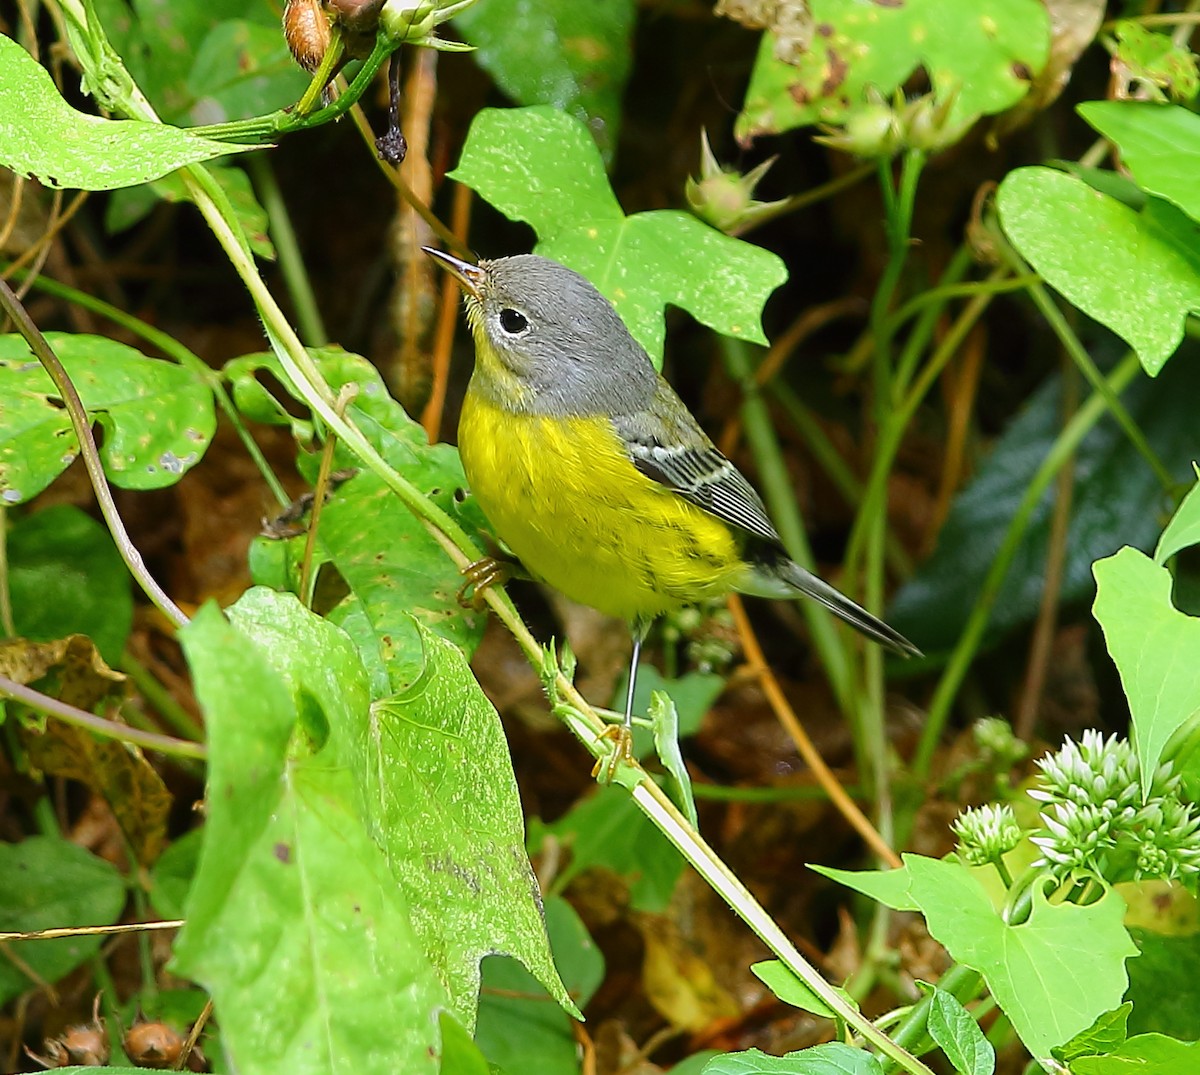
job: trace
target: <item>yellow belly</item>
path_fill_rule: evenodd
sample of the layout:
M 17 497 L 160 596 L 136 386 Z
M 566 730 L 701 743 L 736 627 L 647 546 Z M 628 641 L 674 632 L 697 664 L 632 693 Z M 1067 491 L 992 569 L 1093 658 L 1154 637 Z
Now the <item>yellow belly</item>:
M 577 601 L 624 619 L 650 618 L 668 610 L 734 589 L 745 574 L 738 543 L 728 526 L 636 470 L 607 418 L 552 419 L 505 412 L 469 389 L 460 421 L 459 447 L 468 482 L 496 533 L 532 574 Z

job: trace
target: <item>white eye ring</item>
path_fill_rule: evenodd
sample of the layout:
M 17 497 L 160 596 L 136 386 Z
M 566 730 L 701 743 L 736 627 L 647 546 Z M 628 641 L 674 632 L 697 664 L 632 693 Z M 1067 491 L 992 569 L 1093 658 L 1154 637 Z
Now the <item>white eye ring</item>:
M 524 335 L 529 329 L 529 322 L 526 316 L 518 310 L 506 306 L 499 312 L 498 320 L 501 328 L 507 335 L 514 336 Z

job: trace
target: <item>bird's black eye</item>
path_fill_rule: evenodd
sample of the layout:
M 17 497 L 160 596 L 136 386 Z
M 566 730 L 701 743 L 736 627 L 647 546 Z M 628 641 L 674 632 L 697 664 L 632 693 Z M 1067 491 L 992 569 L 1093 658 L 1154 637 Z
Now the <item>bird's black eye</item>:
M 499 319 L 502 330 L 511 335 L 517 335 L 525 331 L 529 325 L 527 318 L 517 310 L 510 308 L 505 308 L 500 311 Z

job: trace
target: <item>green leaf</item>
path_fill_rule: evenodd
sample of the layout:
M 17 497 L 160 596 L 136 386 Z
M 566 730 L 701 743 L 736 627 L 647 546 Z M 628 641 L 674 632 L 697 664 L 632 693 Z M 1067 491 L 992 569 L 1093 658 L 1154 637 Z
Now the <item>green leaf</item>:
M 153 905 L 164 919 L 184 918 L 187 898 L 198 866 L 204 837 L 203 829 L 197 827 L 172 842 L 154 864 L 150 874 L 151 882 L 150 894 Z
M 1008 109 L 1028 92 L 1032 78 L 1045 64 L 1049 54 L 1049 23 L 1045 7 L 1034 0 L 978 0 L 970 4 L 947 3 L 943 0 L 914 0 L 892 4 L 864 4 L 854 0 L 811 0 L 812 24 L 818 28 L 810 47 L 790 63 L 776 57 L 776 37 L 765 32 L 741 113 L 734 128 L 740 142 L 814 123 L 841 123 L 863 104 L 868 85 L 887 96 L 904 84 L 920 65 L 928 72 L 938 102 L 952 101 L 949 120 L 956 124 Z
M 0 930 L 26 932 L 51 928 L 115 924 L 125 904 L 126 892 L 122 877 L 112 865 L 71 842 L 56 838 L 35 836 L 18 843 L 0 843 Z M 6 950 L 17 959 L 0 958 L 0 1006 L 36 986 L 19 967 L 26 966 L 43 982 L 53 983 L 98 953 L 103 938 L 97 935 L 56 939 L 6 942 Z
M 1128 1035 L 1127 1024 L 1133 1005 L 1129 1000 L 1114 1010 L 1101 1014 L 1092 1026 L 1076 1035 L 1066 1043 L 1052 1050 L 1054 1058 L 1067 1065 L 1077 1057 L 1111 1053 L 1125 1041 Z M 1130 964 L 1131 991 L 1135 980 L 1135 973 L 1144 961 L 1140 958 Z
M 662 691 L 653 691 L 648 714 L 653 726 L 657 755 L 671 778 L 677 803 L 691 825 L 697 828 L 698 822 L 690 778 L 680 748 L 679 716 L 671 697 Z
M 1183 1075 L 1197 1070 L 1200 1065 L 1200 1041 L 1184 1042 L 1158 1034 L 1145 1034 L 1130 1039 L 1109 1056 L 1079 1058 L 1071 1064 L 1072 1075 Z
M 544 107 L 505 110 L 483 109 L 473 121 L 457 168 L 449 175 L 473 189 L 511 219 L 525 221 L 539 234 L 536 251 L 584 274 L 615 306 L 634 337 L 660 366 L 665 328 L 663 310 L 667 304 L 680 306 L 714 330 L 736 338 L 765 343 L 760 314 L 767 297 L 787 278 L 782 260 L 766 250 L 726 236 L 687 213 L 663 209 L 625 216 L 609 185 L 598 150 L 586 129 L 569 115 Z
M 1151 197 L 1140 214 L 1077 179 L 1047 168 L 1029 167 L 1012 170 L 1000 185 L 997 201 L 1004 230 L 1022 255 L 1047 282 L 1080 309 L 1122 337 L 1136 350 L 1146 372 L 1156 375 L 1181 343 L 1186 315 L 1200 309 L 1200 241 L 1195 224 L 1169 203 Z
M 136 185 L 164 176 L 176 169 L 253 147 L 209 140 L 173 126 L 135 120 L 108 120 L 78 112 L 63 101 L 46 70 L 15 42 L 0 34 L 0 165 L 52 187 L 103 190 Z
M 782 1057 L 774 1057 L 755 1049 L 714 1057 L 703 1069 L 702 1075 L 882 1075 L 883 1069 L 878 1059 L 869 1052 L 837 1042 L 832 1042 L 790 1053 Z
M 1092 101 L 1076 106 L 1081 116 L 1106 138 L 1115 143 L 1120 150 L 1122 161 L 1143 189 L 1172 203 L 1194 220 L 1200 220 L 1200 194 L 1194 180 L 1200 165 L 1200 116 L 1186 108 L 1129 101 Z
M 825 1018 L 836 1019 L 841 1018 L 810 987 L 779 960 L 766 960 L 751 965 L 750 969 L 771 991 L 781 1001 Z M 857 1001 L 841 987 L 833 987 L 855 1011 L 859 1008 Z
M 1134 1003 L 1129 1018 L 1129 1031 L 1134 1034 L 1154 1032 L 1188 1040 L 1200 1039 L 1200 983 L 1195 972 L 1200 960 L 1200 934 L 1194 931 L 1181 935 L 1171 935 L 1153 930 L 1133 927 L 1131 932 L 1141 952 L 1140 957 L 1129 964 L 1130 986 L 1126 998 Z
M 587 125 L 606 160 L 610 160 L 616 147 L 621 117 L 621 101 L 631 64 L 635 3 L 631 0 L 607 0 L 603 3 L 580 3 L 575 0 L 543 0 L 535 5 L 519 0 L 490 0 L 462 11 L 455 20 L 465 39 L 476 46 L 475 58 L 508 96 L 521 105 L 546 105 L 574 116 Z
M 128 571 L 106 528 L 76 507 L 61 503 L 18 519 L 8 535 L 8 582 L 16 635 L 35 641 L 52 641 L 78 633 L 90 638 L 108 666 L 119 664 L 132 624 L 133 604 Z
M 944 1053 L 956 1071 L 964 1075 L 992 1075 L 996 1065 L 995 1051 L 975 1020 L 951 993 L 936 987 L 930 987 L 932 995 L 927 1024 L 929 1034 Z
M 503 1070 L 515 1072 L 530 1070 L 549 1075 L 559 1072 L 569 1075 L 578 1073 L 577 1044 L 569 1016 L 549 998 L 535 979 L 514 959 L 491 957 L 483 962 L 481 994 L 475 1040 L 489 1061 Z M 561 897 L 550 897 L 545 904 L 546 924 L 552 950 L 567 990 L 579 1009 L 585 1007 L 604 978 L 604 958 L 573 908 Z
M 1172 575 L 1140 552 L 1127 547 L 1094 565 L 1098 591 L 1092 612 L 1103 629 L 1108 650 L 1120 674 L 1130 709 L 1141 772 L 1143 792 L 1147 793 L 1168 741 L 1200 708 L 1200 664 L 1193 661 L 1200 643 L 1200 620 L 1177 611 L 1171 600 Z
M 134 349 L 100 336 L 47 332 L 46 337 L 68 373 L 88 413 L 105 430 L 100 452 L 106 474 L 115 485 L 131 489 L 156 489 L 172 485 L 203 456 L 216 428 L 212 391 L 205 379 L 168 362 L 150 359 Z M 51 379 L 19 335 L 0 336 L 0 486 L 0 500 L 7 504 L 26 502 L 49 485 L 76 457 L 79 447 L 68 414 Z
M 1134 79 L 1158 101 L 1164 101 L 1168 98 L 1183 102 L 1191 100 L 1200 88 L 1200 75 L 1197 71 L 1197 59 L 1185 45 L 1177 45 L 1170 35 L 1153 31 L 1132 20 L 1122 20 L 1117 23 L 1115 33 L 1117 45 L 1113 59 L 1115 74 Z
M 191 100 L 186 114 L 197 125 L 222 123 L 246 118 L 283 107 L 297 100 L 306 88 L 309 78 L 293 60 L 278 25 L 262 25 L 239 18 L 215 24 L 196 47 L 189 47 L 192 64 L 186 83 Z
M 1098 1015 L 1119 1005 L 1128 983 L 1123 961 L 1137 952 L 1122 924 L 1125 904 L 1110 890 L 1088 907 L 1065 903 L 1052 905 L 1035 885 L 1030 919 L 1013 927 L 1001 917 L 978 878 L 968 868 L 952 862 L 905 854 L 903 858 L 911 879 L 910 894 L 925 915 L 930 934 L 946 947 L 953 959 L 978 971 L 1033 1057 L 1048 1057 L 1051 1050 L 1093 1024 Z
M 906 867 L 888 870 L 855 871 L 843 870 L 810 863 L 809 868 L 895 910 L 902 911 L 916 911 L 921 909 L 909 892 L 911 879 Z
M 462 576 L 423 524 L 373 472 L 363 471 L 337 488 L 321 513 L 318 535 L 322 557 L 333 564 L 358 601 L 330 615 L 354 638 L 373 677 L 387 675 L 399 686 L 424 660 L 423 648 L 413 625 L 414 618 L 470 654 L 483 634 L 484 616 L 457 603 Z M 389 394 L 377 370 L 362 357 L 331 346 L 310 351 L 335 395 L 345 385 L 355 385 L 359 394 L 347 412 L 386 461 L 469 531 L 479 531 L 483 519 L 473 499 L 465 495 L 466 482 L 457 450 L 445 444 L 429 445 L 425 432 Z M 303 441 L 311 435 L 311 423 L 290 416 L 286 406 L 270 394 L 258 378 L 259 371 L 268 373 L 298 399 L 274 356 L 267 353 L 237 358 L 224 367 L 239 406 L 260 420 L 290 425 Z M 342 445 L 335 451 L 335 468 L 358 466 L 358 460 Z M 316 455 L 305 455 L 299 463 L 302 472 L 315 479 Z M 287 576 L 285 564 L 276 564 L 275 576 Z M 301 543 L 287 549 L 288 553 L 303 551 Z
M 492 1070 L 482 1052 L 464 1028 L 448 1013 L 442 1013 L 439 1022 L 442 1039 L 442 1053 L 439 1075 L 489 1075 Z
M 1196 483 L 1183 499 L 1161 536 L 1154 554 L 1155 564 L 1164 565 L 1173 556 L 1181 550 L 1200 543 L 1200 483 Z
M 384 852 L 393 875 L 411 903 L 414 925 L 450 992 L 454 1016 L 468 1028 L 473 1027 L 479 986 L 479 961 L 486 955 L 510 955 L 520 960 L 553 998 L 571 1014 L 579 1015 L 556 972 L 548 948 L 537 883 L 524 850 L 524 825 L 506 740 L 497 713 L 479 687 L 461 650 L 413 619 L 408 631 L 416 630 L 423 656 L 407 684 L 400 684 L 394 695 L 373 706 L 369 723 L 355 737 L 350 758 L 371 835 Z
M 1035 393 L 992 448 L 965 489 L 956 496 L 934 552 L 895 597 L 888 611 L 888 622 L 910 637 L 918 637 L 927 654 L 950 649 L 956 644 L 1028 485 L 1062 429 L 1061 380 L 1056 376 Z M 1088 433 L 1075 453 L 1075 481 L 1060 596 L 1063 606 L 1091 601 L 1095 592 L 1092 564 L 1126 543 L 1150 551 L 1161 529 L 1162 486 L 1114 420 L 1105 417 Z M 1190 478 L 1187 461 L 1195 454 L 1195 399 L 1200 392 L 1200 358 L 1190 349 L 1185 361 L 1173 362 L 1155 379 L 1137 378 L 1121 398 L 1160 458 L 1168 461 L 1180 482 Z M 990 614 L 988 639 L 993 640 L 1034 617 L 1042 600 L 1056 495 L 1052 486 L 1034 510 Z
M 571 849 L 571 861 L 557 879 L 558 886 L 564 886 L 590 866 L 604 866 L 629 880 L 631 906 L 637 910 L 658 913 L 665 911 L 684 866 L 683 858 L 669 841 L 639 810 L 627 791 L 618 786 L 599 787 L 551 825 L 544 826 L 541 831 L 554 834 Z M 534 839 L 531 844 L 536 848 L 540 840 Z
M 309 614 L 294 600 L 259 589 L 245 594 L 232 614 L 253 626 L 256 637 L 235 628 L 210 604 L 180 633 L 209 731 L 208 815 L 200 864 L 187 901 L 187 924 L 175 943 L 175 967 L 210 990 L 231 1062 L 261 1073 L 436 1071 L 438 1049 L 436 1013 L 450 1001 L 413 928 L 409 906 L 358 814 L 361 789 L 344 751 L 354 725 L 365 726 L 368 707 L 365 676 L 353 647 L 337 629 Z M 257 616 L 269 615 L 273 628 L 269 661 Z

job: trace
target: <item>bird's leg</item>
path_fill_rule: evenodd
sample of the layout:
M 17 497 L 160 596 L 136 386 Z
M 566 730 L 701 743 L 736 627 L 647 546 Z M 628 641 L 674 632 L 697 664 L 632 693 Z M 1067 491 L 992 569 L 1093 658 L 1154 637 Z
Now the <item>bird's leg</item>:
M 591 774 L 602 783 L 610 783 L 615 775 L 617 766 L 622 763 L 634 764 L 633 747 L 632 711 L 635 694 L 638 666 L 642 644 L 650 626 L 649 622 L 638 622 L 633 625 L 633 645 L 623 723 L 610 725 L 600 736 L 613 742 L 612 753 L 597 761 Z

